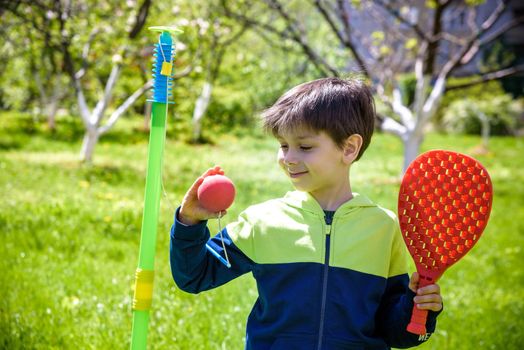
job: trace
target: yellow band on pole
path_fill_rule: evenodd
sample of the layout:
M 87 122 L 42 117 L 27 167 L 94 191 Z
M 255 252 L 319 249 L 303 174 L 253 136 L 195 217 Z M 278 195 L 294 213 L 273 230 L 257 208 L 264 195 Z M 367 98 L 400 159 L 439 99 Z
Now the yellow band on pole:
M 143 311 L 148 310 L 151 308 L 153 292 L 154 271 L 150 270 L 145 270 L 137 268 L 135 276 L 135 289 L 133 302 L 132 306 L 133 310 L 141 310 Z

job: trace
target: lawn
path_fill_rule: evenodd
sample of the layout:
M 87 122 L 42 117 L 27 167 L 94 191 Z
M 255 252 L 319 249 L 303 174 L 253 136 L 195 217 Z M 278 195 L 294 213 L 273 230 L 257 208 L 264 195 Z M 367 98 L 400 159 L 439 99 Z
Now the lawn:
M 81 136 L 72 123 L 64 121 L 55 134 L 50 134 L 39 122 L 5 113 L 0 115 L 0 191 L 3 199 L 0 203 L 0 284 L 2 288 L 0 300 L 0 349 L 128 349 L 131 329 L 131 303 L 140 236 L 148 134 L 136 130 L 142 123 L 140 119 L 124 120 L 98 143 L 93 166 L 82 165 L 77 161 Z M 250 276 L 244 276 L 219 289 L 194 296 L 178 290 L 170 277 L 168 257 L 169 232 L 173 211 L 196 176 L 213 164 L 220 164 L 237 186 L 237 199 L 223 223 L 233 220 L 239 212 L 251 204 L 282 195 L 292 188 L 275 163 L 276 142 L 257 133 L 250 136 L 215 136 L 215 145 L 192 146 L 180 141 L 171 125 L 165 152 L 163 181 L 166 194 L 162 199 L 158 233 L 154 297 L 148 342 L 150 349 L 242 349 L 245 321 L 256 296 L 255 284 Z M 495 193 L 492 217 L 483 237 L 469 255 L 449 270 L 440 282 L 445 305 L 436 333 L 421 349 L 521 349 L 524 342 L 524 174 L 524 140 L 516 138 L 491 138 L 489 154 L 475 156 L 491 171 Z M 367 154 L 352 169 L 353 190 L 367 195 L 385 207 L 395 209 L 402 155 L 401 143 L 392 136 L 376 134 Z M 470 153 L 478 146 L 479 138 L 430 134 L 423 145 L 423 149 L 443 148 Z M 213 230 L 218 227 L 215 221 L 210 223 Z

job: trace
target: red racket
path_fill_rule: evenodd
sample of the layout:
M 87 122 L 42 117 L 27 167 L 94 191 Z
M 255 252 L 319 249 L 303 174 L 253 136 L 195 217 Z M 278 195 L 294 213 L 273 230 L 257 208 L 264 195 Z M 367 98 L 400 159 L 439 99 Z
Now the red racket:
M 404 240 L 413 259 L 420 277 L 419 287 L 435 283 L 447 268 L 459 260 L 473 247 L 480 237 L 488 221 L 492 205 L 492 184 L 487 170 L 476 160 L 463 154 L 441 150 L 433 150 L 420 155 L 408 167 L 401 183 L 398 204 L 399 223 Z M 427 316 L 427 310 L 420 310 L 414 306 L 410 322 L 407 328 L 409 332 L 420 335 L 426 333 L 425 325 Z

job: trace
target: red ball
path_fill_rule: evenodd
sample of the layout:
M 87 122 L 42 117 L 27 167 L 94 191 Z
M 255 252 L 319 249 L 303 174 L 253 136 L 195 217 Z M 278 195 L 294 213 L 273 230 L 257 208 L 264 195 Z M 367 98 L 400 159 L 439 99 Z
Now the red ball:
M 221 175 L 212 175 L 204 178 L 204 180 L 198 189 L 197 193 L 200 204 L 206 209 L 212 212 L 219 212 L 225 210 L 230 207 L 234 200 L 235 196 L 235 188 L 233 183 L 228 177 Z

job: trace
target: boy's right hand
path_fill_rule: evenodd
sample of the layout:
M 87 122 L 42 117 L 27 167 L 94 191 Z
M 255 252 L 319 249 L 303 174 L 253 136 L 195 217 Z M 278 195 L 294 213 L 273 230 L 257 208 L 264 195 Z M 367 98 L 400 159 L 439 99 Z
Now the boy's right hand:
M 225 215 L 226 211 L 225 210 L 219 213 L 211 212 L 201 206 L 198 200 L 198 189 L 204 180 L 205 177 L 215 175 L 224 175 L 224 172 L 219 165 L 209 169 L 196 180 L 185 195 L 182 202 L 178 217 L 178 220 L 184 224 L 189 225 L 194 225 L 201 221 Z

